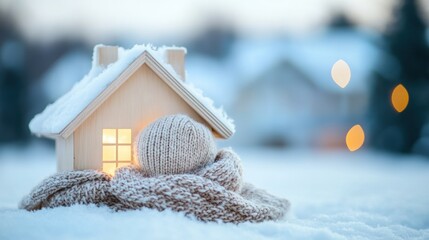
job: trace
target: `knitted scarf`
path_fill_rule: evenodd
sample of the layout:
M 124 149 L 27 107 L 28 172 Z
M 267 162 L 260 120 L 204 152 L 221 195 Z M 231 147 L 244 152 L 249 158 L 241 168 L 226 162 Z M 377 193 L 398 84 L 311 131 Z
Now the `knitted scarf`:
M 223 149 L 217 154 L 215 162 L 193 173 L 147 177 L 137 166 L 129 166 L 117 169 L 113 177 L 100 171 L 90 170 L 64 172 L 56 174 L 46 179 L 36 186 L 28 196 L 24 197 L 19 207 L 30 211 L 61 206 L 69 206 L 75 204 L 91 204 L 107 206 L 117 211 L 145 208 L 156 209 L 160 211 L 167 209 L 191 215 L 202 221 L 216 221 L 220 220 L 224 222 L 239 223 L 247 221 L 254 222 L 260 222 L 266 220 L 277 220 L 283 218 L 288 210 L 290 205 L 286 199 L 278 198 L 254 187 L 250 184 L 243 183 L 241 163 L 239 158 L 231 149 Z

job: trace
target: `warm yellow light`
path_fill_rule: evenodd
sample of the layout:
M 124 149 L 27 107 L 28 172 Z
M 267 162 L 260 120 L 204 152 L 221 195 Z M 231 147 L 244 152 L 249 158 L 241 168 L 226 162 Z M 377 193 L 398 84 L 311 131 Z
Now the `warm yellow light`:
M 102 155 L 102 159 L 103 163 L 102 167 L 103 171 L 113 175 L 117 167 L 122 167 L 131 164 L 132 156 L 131 142 L 132 138 L 132 134 L 131 129 L 103 129 L 103 133 L 102 140 L 103 138 Z
M 118 161 L 131 161 L 131 146 L 129 145 L 120 146 L 122 145 L 118 146 Z
M 103 129 L 102 142 L 105 144 L 115 144 L 116 142 L 116 129 Z
M 118 129 L 118 144 L 131 144 L 131 129 Z
M 116 169 L 116 163 L 103 163 L 103 172 L 110 173 L 108 174 L 114 175 L 114 173 Z
M 350 151 L 355 151 L 359 149 L 363 144 L 365 139 L 365 134 L 361 126 L 357 124 L 358 125 L 354 125 L 348 132 L 346 136 L 346 142 L 347 146 Z
M 334 64 L 331 70 L 331 74 L 332 78 L 336 84 L 340 86 L 341 88 L 345 88 L 348 84 L 350 80 L 351 76 L 351 73 L 349 65 L 343 60 L 341 59 L 334 63 Z
M 391 95 L 391 102 L 395 110 L 400 113 L 400 112 L 404 111 L 408 104 L 409 100 L 409 96 L 408 92 L 405 87 L 401 84 L 398 84 L 394 89 Z
M 124 167 L 132 164 L 131 163 L 131 162 L 127 163 L 118 163 L 118 168 Z
M 108 146 L 103 146 L 103 154 L 102 159 L 103 157 L 103 161 L 116 161 L 116 146 L 112 146 L 106 145 Z

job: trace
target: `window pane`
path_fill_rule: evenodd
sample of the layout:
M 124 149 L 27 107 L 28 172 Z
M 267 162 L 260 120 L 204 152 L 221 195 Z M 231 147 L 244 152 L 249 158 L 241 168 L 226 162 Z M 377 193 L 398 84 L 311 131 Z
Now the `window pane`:
M 103 129 L 103 134 L 102 138 L 103 143 L 114 144 L 116 143 L 116 129 Z
M 121 144 L 131 144 L 131 129 L 118 129 L 118 143 Z
M 103 146 L 103 161 L 116 161 L 116 146 Z
M 124 146 L 118 146 L 118 160 L 121 161 L 131 161 L 131 147 L 130 145 L 126 145 Z
M 118 168 L 126 166 L 131 165 L 131 162 L 127 163 L 118 163 Z
M 103 172 L 110 173 L 108 174 L 114 175 L 114 173 L 116 169 L 116 163 L 103 163 Z

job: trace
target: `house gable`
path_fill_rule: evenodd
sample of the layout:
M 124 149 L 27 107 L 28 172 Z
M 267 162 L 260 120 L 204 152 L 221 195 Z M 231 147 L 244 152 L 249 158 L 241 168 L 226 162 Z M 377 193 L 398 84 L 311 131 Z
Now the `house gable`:
M 136 45 L 130 49 L 116 48 L 118 52 L 118 60 L 99 66 L 97 58 L 99 50 L 114 51 L 108 46 L 98 45 L 94 47 L 93 64 L 91 70 L 80 81 L 75 84 L 71 90 L 62 96 L 53 103 L 48 105 L 41 113 L 35 115 L 29 124 L 30 131 L 37 136 L 42 136 L 54 139 L 62 138 L 67 140 L 77 128 L 111 94 L 127 79 L 126 75 L 130 76 L 138 67 L 145 63 L 156 72 L 158 76 L 192 107 L 214 130 L 215 135 L 221 138 L 229 138 L 235 131 L 235 127 L 232 121 L 221 108 L 215 107 L 212 100 L 203 95 L 201 90 L 184 81 L 184 73 L 183 62 L 186 49 L 182 48 L 164 46 L 157 49 L 151 45 Z
M 160 117 L 165 115 L 183 113 L 188 115 L 197 121 L 202 123 L 209 127 L 210 125 L 178 94 L 164 81 L 158 75 L 147 63 L 143 63 L 129 76 L 98 106 L 94 108 L 93 112 L 77 127 L 73 134 L 74 138 L 74 169 L 101 169 L 102 149 L 102 128 L 127 129 L 131 129 L 133 138 L 150 123 Z
M 233 129 L 231 129 L 223 122 L 204 104 L 186 87 L 180 82 L 181 80 L 175 77 L 160 63 L 150 54 L 146 51 L 145 51 L 122 72 L 116 80 L 115 80 L 102 92 L 72 121 L 60 132 L 60 135 L 65 138 L 71 135 L 85 120 L 87 118 L 112 94 L 133 74 L 144 64 L 153 70 L 154 73 L 171 88 L 201 116 L 209 124 L 206 126 L 213 126 L 215 136 L 223 138 L 229 138 L 233 133 Z

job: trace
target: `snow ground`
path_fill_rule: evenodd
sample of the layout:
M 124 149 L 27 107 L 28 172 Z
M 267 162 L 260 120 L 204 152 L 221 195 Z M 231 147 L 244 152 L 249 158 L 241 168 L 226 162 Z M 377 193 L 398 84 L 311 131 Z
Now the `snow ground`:
M 94 206 L 78 206 L 29 212 L 17 209 L 18 201 L 44 178 L 55 172 L 54 151 L 38 144 L 27 148 L 11 147 L 0 147 L 0 235 L 0 239 L 202 239 L 376 239 L 429 239 L 429 161 L 418 157 L 404 156 L 393 156 L 371 152 L 358 151 L 357 153 L 339 152 L 313 152 L 301 150 L 291 151 L 276 151 L 264 149 L 255 150 L 241 149 L 237 150 L 243 160 L 245 178 L 259 187 L 264 188 L 274 194 L 288 198 L 293 206 L 287 220 L 276 222 L 266 222 L 258 224 L 245 223 L 240 225 L 217 223 L 202 223 L 186 217 L 181 214 L 168 211 L 143 210 L 115 213 L 106 208 L 98 208 Z

